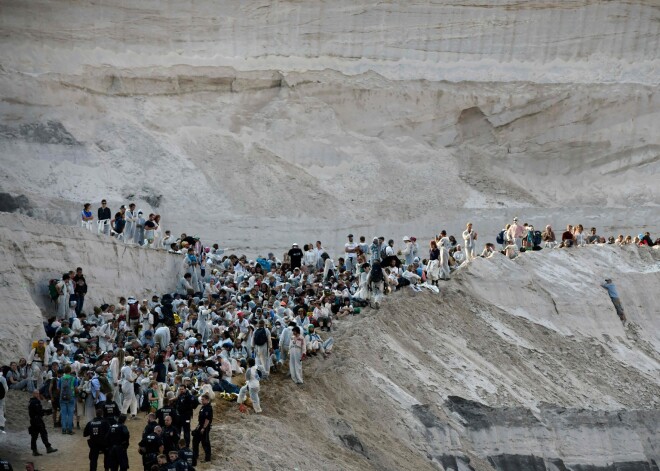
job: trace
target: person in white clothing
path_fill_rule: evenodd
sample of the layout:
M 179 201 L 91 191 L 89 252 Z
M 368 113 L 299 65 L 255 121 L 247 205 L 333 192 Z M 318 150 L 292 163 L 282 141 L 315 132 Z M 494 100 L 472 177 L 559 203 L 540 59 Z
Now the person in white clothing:
M 291 377 L 294 383 L 299 384 L 303 384 L 302 360 L 305 356 L 306 348 L 305 338 L 301 335 L 301 330 L 297 325 L 292 330 L 292 336 L 289 347 L 289 368 Z
M 475 242 L 477 239 L 477 233 L 473 229 L 473 224 L 468 221 L 466 229 L 463 233 L 463 237 L 465 249 L 465 257 L 467 261 L 472 261 L 475 257 Z
M 466 259 L 465 254 L 462 250 L 460 245 L 457 245 L 454 253 L 453 256 L 458 265 L 462 264 Z
M 136 228 L 137 224 L 137 216 L 136 205 L 132 202 L 129 206 L 128 210 L 126 210 L 125 217 L 126 224 L 124 230 L 124 241 L 129 244 L 133 243 Z
M 346 266 L 346 270 L 350 273 L 354 273 L 357 266 L 357 251 L 358 245 L 354 242 L 353 238 L 353 234 L 348 234 L 348 241 L 345 245 L 345 250 L 346 260 L 345 259 Z
M 241 405 L 245 402 L 248 390 L 253 408 L 256 413 L 261 413 L 262 411 L 260 404 L 259 394 L 260 390 L 260 383 L 261 371 L 256 367 L 254 358 L 248 358 L 248 368 L 245 373 L 246 384 L 240 389 L 237 401 Z
M 138 377 L 134 371 L 132 365 L 135 358 L 131 356 L 127 356 L 124 358 L 125 364 L 120 370 L 121 390 L 123 397 L 121 409 L 122 414 L 128 414 L 129 407 L 132 418 L 135 418 L 137 414 L 138 402 L 135 393 L 135 383 Z
M 122 349 L 118 349 L 116 354 L 110 361 L 108 369 L 107 377 L 113 389 L 113 395 L 119 402 L 121 388 L 120 379 L 120 372 L 124 365 L 125 357 L 125 351 Z
M 154 341 L 155 345 L 159 348 L 159 352 L 165 350 L 170 343 L 171 339 L 169 327 L 164 325 L 160 325 L 155 331 L 154 336 Z

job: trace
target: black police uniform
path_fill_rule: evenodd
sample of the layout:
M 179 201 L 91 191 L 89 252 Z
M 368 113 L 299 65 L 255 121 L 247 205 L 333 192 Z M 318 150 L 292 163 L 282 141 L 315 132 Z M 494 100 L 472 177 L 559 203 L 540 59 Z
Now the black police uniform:
M 106 401 L 103 405 L 103 415 L 109 426 L 117 423 L 118 418 L 120 414 L 120 410 L 118 405 L 114 401 L 110 402 Z
M 33 453 L 37 453 L 37 437 L 40 436 L 43 443 L 46 447 L 49 453 L 53 449 L 48 439 L 48 435 L 45 424 L 43 420 L 43 416 L 52 414 L 52 409 L 44 410 L 41 401 L 33 396 L 29 402 L 28 409 L 30 424 L 28 430 L 31 436 L 31 448 Z
M 161 427 L 166 427 L 164 422 L 166 416 L 172 416 L 172 425 L 178 425 L 177 415 L 175 407 L 171 405 L 164 406 L 156 411 L 156 415 L 158 423 Z
M 108 447 L 106 455 L 106 469 L 110 469 L 112 471 L 126 471 L 129 467 L 127 451 L 129 447 L 130 433 L 125 424 L 116 423 L 110 426 L 106 441 Z
M 106 420 L 100 417 L 96 417 L 86 424 L 83 434 L 84 437 L 89 437 L 88 442 L 89 449 L 90 471 L 96 471 L 99 454 L 107 448 L 106 441 L 106 437 L 110 428 Z
M 180 448 L 178 452 L 178 455 L 179 461 L 185 461 L 191 471 L 194 471 L 193 462 L 193 452 L 190 448 L 186 447 L 184 448 Z
M 171 426 L 163 428 L 162 439 L 164 447 L 164 452 L 166 455 L 171 451 L 178 451 L 178 442 L 180 437 L 180 433 L 177 427 L 171 424 Z
M 211 455 L 210 432 L 213 416 L 213 411 L 210 403 L 201 407 L 198 416 L 198 426 L 193 437 L 193 466 L 196 466 L 199 455 L 199 445 L 201 444 L 205 453 L 205 461 L 211 461 Z M 206 420 L 210 421 L 209 424 L 202 432 L 202 429 Z
M 150 471 L 150 469 L 153 464 L 157 464 L 157 458 L 161 451 L 161 447 L 163 446 L 161 438 L 154 432 L 151 432 L 146 434 L 140 442 L 139 447 L 143 449 L 142 457 L 143 465 L 145 471 Z
M 189 447 L 190 443 L 191 421 L 194 409 L 199 405 L 198 401 L 193 395 L 187 392 L 182 395 L 179 395 L 176 400 L 176 408 L 178 420 L 178 425 L 183 433 L 183 436 L 187 447 Z
M 0 459 L 0 471 L 13 471 L 13 468 L 11 464 L 8 460 Z
M 150 434 L 153 434 L 154 432 L 155 427 L 159 425 L 157 421 L 152 421 L 154 422 L 148 422 L 144 429 L 142 434 L 142 438 L 143 438 Z

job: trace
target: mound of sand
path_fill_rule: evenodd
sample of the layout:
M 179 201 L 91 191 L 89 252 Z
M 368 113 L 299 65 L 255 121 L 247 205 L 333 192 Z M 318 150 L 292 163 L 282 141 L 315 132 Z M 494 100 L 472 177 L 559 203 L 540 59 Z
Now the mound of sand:
M 279 374 L 262 386 L 263 415 L 244 415 L 226 404 L 217 404 L 219 418 L 213 433 L 216 465 L 232 469 L 443 469 L 466 470 L 551 469 L 610 469 L 627 465 L 631 469 L 649 469 L 659 461 L 660 375 L 659 309 L 654 289 L 660 281 L 660 249 L 596 246 L 569 250 L 547 250 L 524 254 L 513 261 L 501 256 L 477 260 L 458 271 L 450 281 L 441 285 L 441 294 L 405 290 L 387 297 L 379 311 L 370 310 L 337 323 L 335 351 L 328 359 L 312 358 L 304 363 L 305 385 L 299 388 Z M 49 267 L 62 268 L 80 264 L 86 268 L 91 292 L 111 298 L 135 292 L 170 289 L 178 266 L 175 258 L 159 252 L 128 248 L 73 228 L 45 224 L 25 217 L 2 215 L 2 225 L 13 229 L 2 234 L 20 242 L 2 252 L 12 263 L 13 274 L 4 271 L 0 294 L 14 306 L 29 306 L 25 319 L 39 319 L 39 286 L 52 275 Z M 630 321 L 626 329 L 621 325 L 605 291 L 598 285 L 606 275 L 615 279 Z M 11 324 L 15 311 L 3 311 L 1 321 L 12 326 L 12 350 L 24 351 L 32 326 Z M 43 458 L 49 469 L 65 469 L 57 456 Z M 3 361 L 7 359 L 8 349 L 3 337 Z M 9 252 L 28 254 L 20 260 Z

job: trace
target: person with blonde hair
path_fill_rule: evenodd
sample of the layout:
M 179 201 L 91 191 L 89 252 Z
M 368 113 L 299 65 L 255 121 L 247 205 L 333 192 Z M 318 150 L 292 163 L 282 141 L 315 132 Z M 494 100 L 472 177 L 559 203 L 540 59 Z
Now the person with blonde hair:
M 466 230 L 462 234 L 464 242 L 465 254 L 465 260 L 469 262 L 475 258 L 475 242 L 477 239 L 478 235 L 473 229 L 473 224 L 469 221 L 466 226 Z

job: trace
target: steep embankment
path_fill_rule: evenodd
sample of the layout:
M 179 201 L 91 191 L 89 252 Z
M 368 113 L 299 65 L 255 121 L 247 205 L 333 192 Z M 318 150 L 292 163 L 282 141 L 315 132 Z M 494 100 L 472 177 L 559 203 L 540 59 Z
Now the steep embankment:
M 54 315 L 55 306 L 50 303 L 48 292 L 48 279 L 60 277 L 64 273 L 79 266 L 83 268 L 89 288 L 86 311 L 103 302 L 116 303 L 119 296 L 146 296 L 152 293 L 162 293 L 174 288 L 181 265 L 181 258 L 165 252 L 126 246 L 111 239 L 93 234 L 78 228 L 49 224 L 29 217 L 0 213 L 0 257 L 3 261 L 0 270 L 0 298 L 4 302 L 0 316 L 0 363 L 5 363 L 27 354 L 31 341 L 43 335 L 43 315 Z
M 505 258 L 479 259 L 442 286 L 442 294 L 404 292 L 388 297 L 379 311 L 371 311 L 339 323 L 335 353 L 329 359 L 314 358 L 304 364 L 306 383 L 301 389 L 285 380 L 263 385 L 266 414 L 245 419 L 233 411 L 220 426 L 221 450 L 231 469 L 273 469 L 376 469 L 531 470 L 597 470 L 614 469 L 651 470 L 660 460 L 660 343 L 658 339 L 660 308 L 653 288 L 660 282 L 660 249 L 591 247 L 572 251 L 559 250 L 528 254 L 512 261 Z M 607 296 L 598 285 L 606 274 L 617 280 L 631 324 L 623 329 Z
M 337 323 L 335 352 L 328 358 L 310 358 L 304 365 L 306 383 L 299 388 L 279 374 L 261 386 L 265 414 L 245 416 L 221 400 L 216 406 L 218 418 L 213 434 L 216 463 L 231 469 L 480 470 L 653 470 L 653 463 L 660 463 L 660 321 L 655 287 L 660 281 L 660 249 L 596 246 L 570 250 L 545 250 L 509 260 L 501 256 L 473 261 L 441 286 L 441 294 L 404 290 L 386 298 L 380 311 L 369 310 Z M 0 362 L 17 357 L 39 327 L 43 307 L 48 309 L 44 287 L 45 280 L 70 267 L 84 266 L 90 286 L 90 303 L 116 299 L 120 295 L 159 292 L 172 288 L 180 259 L 160 252 L 127 247 L 78 229 L 47 224 L 29 218 L 0 214 L 1 255 L 9 267 L 2 271 L 3 324 Z M 615 279 L 631 324 L 623 329 L 600 282 L 606 275 Z M 53 469 L 63 469 L 58 457 L 47 457 Z

